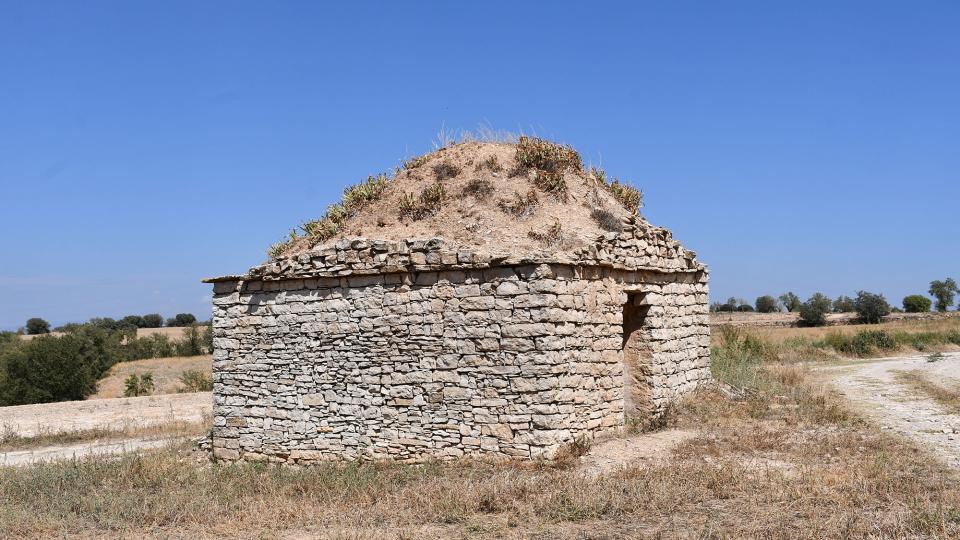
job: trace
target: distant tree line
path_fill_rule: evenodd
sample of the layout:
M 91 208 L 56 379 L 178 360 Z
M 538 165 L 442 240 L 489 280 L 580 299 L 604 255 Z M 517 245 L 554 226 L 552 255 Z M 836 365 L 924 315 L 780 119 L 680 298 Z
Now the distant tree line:
M 933 306 L 939 312 L 945 312 L 954 305 L 956 296 L 960 291 L 956 282 L 950 278 L 931 281 L 928 292 L 935 300 L 919 294 L 909 295 L 902 300 L 902 308 L 891 307 L 883 295 L 866 291 L 859 291 L 854 298 L 842 295 L 835 299 L 831 299 L 819 292 L 804 301 L 793 292 L 787 292 L 777 297 L 766 295 L 758 297 L 752 305 L 744 299 L 731 297 L 725 302 L 713 302 L 710 307 L 711 312 L 748 312 L 773 313 L 786 311 L 799 313 L 801 323 L 810 326 L 820 326 L 826 324 L 826 316 L 830 313 L 844 313 L 855 312 L 862 323 L 879 323 L 886 314 L 896 311 L 915 313 L 929 312 Z
M 212 352 L 213 344 L 212 331 L 209 325 L 198 324 L 192 315 L 182 314 L 170 319 L 174 326 L 185 326 L 182 337 L 174 339 L 159 333 L 138 337 L 136 329 L 153 327 L 136 325 L 133 318 L 126 317 L 118 321 L 107 318 L 95 318 L 86 323 L 65 325 L 57 329 L 61 334 L 50 334 L 48 324 L 40 318 L 31 319 L 25 328 L 35 330 L 36 337 L 29 340 L 23 339 L 15 332 L 0 332 L 0 406 L 84 399 L 96 391 L 97 381 L 104 376 L 111 367 L 119 362 L 150 358 L 159 358 L 175 356 L 193 356 Z M 161 316 L 154 314 L 141 317 L 151 324 Z
M 142 315 L 128 315 L 120 319 L 114 319 L 109 317 L 93 318 L 86 323 L 68 323 L 52 329 L 55 331 L 69 331 L 84 325 L 88 325 L 111 330 L 120 330 L 126 328 L 135 328 L 186 327 L 198 323 L 196 316 L 190 313 L 180 313 L 170 318 L 165 319 L 157 313 Z M 51 326 L 45 319 L 35 317 L 28 320 L 20 332 L 31 335 L 47 334 L 51 332 Z

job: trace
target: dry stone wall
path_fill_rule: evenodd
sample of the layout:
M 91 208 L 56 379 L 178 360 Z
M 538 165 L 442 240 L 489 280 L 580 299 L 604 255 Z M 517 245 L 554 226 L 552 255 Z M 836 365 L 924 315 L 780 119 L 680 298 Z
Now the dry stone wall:
M 569 252 L 539 252 L 520 254 L 508 252 L 492 252 L 466 247 L 450 245 L 440 238 L 392 241 L 361 238 L 340 240 L 333 245 L 319 247 L 300 254 L 280 257 L 262 265 L 252 268 L 247 275 L 232 277 L 267 281 L 303 278 L 377 274 L 386 273 L 435 271 L 457 269 L 463 270 L 515 265 L 547 263 L 605 267 L 626 270 L 653 270 L 670 273 L 705 271 L 704 266 L 696 260 L 696 253 L 682 247 L 666 229 L 654 227 L 638 216 L 633 216 L 622 221 L 623 230 L 606 234 Z
M 348 243 L 326 253 L 307 256 L 240 277 L 221 278 L 214 284 L 214 455 L 222 460 L 255 459 L 300 463 L 331 459 L 401 459 L 450 458 L 478 452 L 525 458 L 552 455 L 562 444 L 624 426 L 623 309 L 628 300 L 648 306 L 641 330 L 651 352 L 648 374 L 651 399 L 656 410 L 709 378 L 709 330 L 706 270 L 666 237 L 656 250 L 675 249 L 662 270 L 628 269 L 625 264 L 507 263 L 508 258 L 479 261 L 457 251 L 445 254 L 441 244 L 403 242 L 408 260 L 400 265 L 400 245 Z M 617 249 L 637 249 L 633 233 L 605 239 L 598 255 Z

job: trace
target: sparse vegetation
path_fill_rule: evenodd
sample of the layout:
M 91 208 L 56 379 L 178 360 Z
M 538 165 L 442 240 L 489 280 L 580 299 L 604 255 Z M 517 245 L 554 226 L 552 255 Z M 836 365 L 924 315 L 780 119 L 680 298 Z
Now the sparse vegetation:
M 533 182 L 536 187 L 542 191 L 552 195 L 559 201 L 566 201 L 568 197 L 568 187 L 562 172 L 555 172 L 538 170 L 534 172 Z
M 413 170 L 418 168 L 427 162 L 430 156 L 424 155 L 415 157 L 411 158 L 403 162 L 402 168 L 406 170 Z
M 504 212 L 518 218 L 524 218 L 530 216 L 539 204 L 539 200 L 535 191 L 531 190 L 525 195 L 521 195 L 519 192 L 514 192 L 514 198 L 511 200 L 502 200 L 498 202 L 499 208 Z
M 544 246 L 549 247 L 556 247 L 562 245 L 564 241 L 563 233 L 561 224 L 559 220 L 555 220 L 553 224 L 544 231 L 540 232 L 536 231 L 529 231 L 528 236 L 533 239 L 536 240 Z
M 470 196 L 480 201 L 487 200 L 492 194 L 495 191 L 493 185 L 489 180 L 482 178 L 471 178 L 464 187 L 462 193 L 466 196 Z
M 911 389 L 930 398 L 945 409 L 950 414 L 960 414 L 960 389 L 956 386 L 946 386 L 932 381 L 924 374 L 918 371 L 912 370 L 910 371 L 900 371 L 895 374 L 895 379 L 900 383 L 905 385 Z
M 611 232 L 621 232 L 623 229 L 623 224 L 620 218 L 608 210 L 601 208 L 594 208 L 591 212 L 591 217 L 603 230 Z
M 370 176 L 363 182 L 346 188 L 341 202 L 328 207 L 325 215 L 318 219 L 306 222 L 301 227 L 311 246 L 318 244 L 333 237 L 342 230 L 347 220 L 372 202 L 380 199 L 388 186 L 390 181 L 386 174 L 381 174 L 377 176 Z M 297 239 L 293 236 L 290 240 L 276 244 L 270 248 L 269 253 L 272 259 L 282 255 Z
M 461 168 L 448 160 L 445 160 L 435 165 L 432 168 L 437 181 L 441 182 L 449 179 L 454 178 L 460 174 Z
M 213 390 L 213 382 L 212 377 L 198 370 L 187 370 L 180 375 L 179 380 L 182 386 L 178 391 L 182 393 L 201 392 L 208 392 Z
M 446 190 L 442 183 L 436 182 L 422 190 L 418 198 L 411 194 L 404 194 L 401 198 L 398 210 L 401 219 L 408 218 L 414 221 L 421 220 L 434 214 L 440 210 L 446 197 Z
M 607 184 L 607 177 L 606 173 L 604 169 L 600 168 L 591 167 L 590 171 L 590 175 L 599 183 L 604 186 L 608 185 Z
M 487 158 L 483 160 L 476 164 L 475 169 L 477 172 L 481 171 L 485 168 L 492 172 L 497 173 L 503 171 L 503 166 L 499 161 L 496 155 L 492 155 Z
M 155 389 L 152 373 L 147 373 L 140 374 L 131 373 L 125 381 L 125 386 L 124 395 L 127 397 L 137 397 L 151 394 Z
M 634 187 L 625 183 L 621 183 L 618 179 L 614 179 L 607 187 L 611 194 L 626 208 L 634 214 L 638 213 L 643 204 L 643 195 L 641 191 Z
M 532 169 L 554 173 L 562 173 L 568 170 L 582 172 L 582 161 L 580 156 L 572 147 L 558 144 L 535 137 L 521 136 L 518 141 L 515 158 L 519 166 L 525 169 Z

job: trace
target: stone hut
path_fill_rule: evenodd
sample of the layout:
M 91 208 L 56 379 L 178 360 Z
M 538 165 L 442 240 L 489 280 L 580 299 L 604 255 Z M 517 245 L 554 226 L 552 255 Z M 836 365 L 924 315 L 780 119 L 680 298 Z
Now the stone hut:
M 480 453 L 522 458 L 551 457 L 561 445 L 651 420 L 672 400 L 709 379 L 708 271 L 664 229 L 650 225 L 638 213 L 640 193 L 594 169 L 586 170 L 573 150 L 537 139 L 521 138 L 519 143 L 461 143 L 406 163 L 392 179 L 381 175 L 346 191 L 343 204 L 332 206 L 322 219 L 303 225 L 306 235 L 272 248 L 272 259 L 242 275 L 213 278 L 214 398 L 212 445 L 215 458 L 307 463 L 331 459 L 444 459 Z

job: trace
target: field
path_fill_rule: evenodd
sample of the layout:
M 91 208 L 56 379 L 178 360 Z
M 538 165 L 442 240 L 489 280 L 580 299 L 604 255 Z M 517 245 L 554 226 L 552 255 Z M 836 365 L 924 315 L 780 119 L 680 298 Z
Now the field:
M 716 332 L 712 371 L 721 384 L 679 401 L 656 432 L 629 434 L 596 442 L 590 447 L 571 447 L 558 463 L 527 463 L 484 460 L 406 465 L 385 463 L 335 464 L 304 468 L 251 464 L 213 465 L 199 457 L 187 441 L 157 449 L 141 448 L 113 459 L 95 455 L 72 460 L 0 468 L 0 537 L 69 537 L 424 538 L 949 538 L 960 537 L 960 477 L 953 455 L 954 427 L 960 428 L 954 407 L 960 402 L 960 354 L 935 355 L 903 347 L 897 360 L 839 360 L 840 354 L 815 346 L 834 330 L 856 335 L 857 327 L 827 330 L 779 328 Z M 926 321 L 882 328 L 890 332 L 951 335 L 955 322 Z M 827 361 L 811 362 L 800 357 L 818 350 Z M 135 399 L 177 399 L 186 394 Z M 63 416 L 47 426 L 70 424 Z M 103 399 L 79 403 L 109 403 L 123 400 Z M 84 438 L 74 427 L 74 440 Z
M 151 373 L 156 387 L 154 394 L 167 394 L 176 393 L 184 389 L 179 377 L 187 371 L 198 371 L 209 376 L 212 370 L 212 357 L 208 355 L 197 356 L 149 359 L 125 362 L 114 365 L 105 377 L 98 382 L 96 394 L 88 399 L 103 399 L 123 397 L 125 387 L 124 382 L 130 374 L 138 374 Z
M 187 328 L 185 327 L 163 327 L 159 328 L 137 328 L 137 337 L 144 337 L 157 334 L 166 336 L 172 340 L 181 339 Z M 25 334 L 20 336 L 21 339 L 25 339 L 29 340 L 38 336 Z M 49 335 L 59 336 L 64 334 L 61 332 L 51 332 Z

